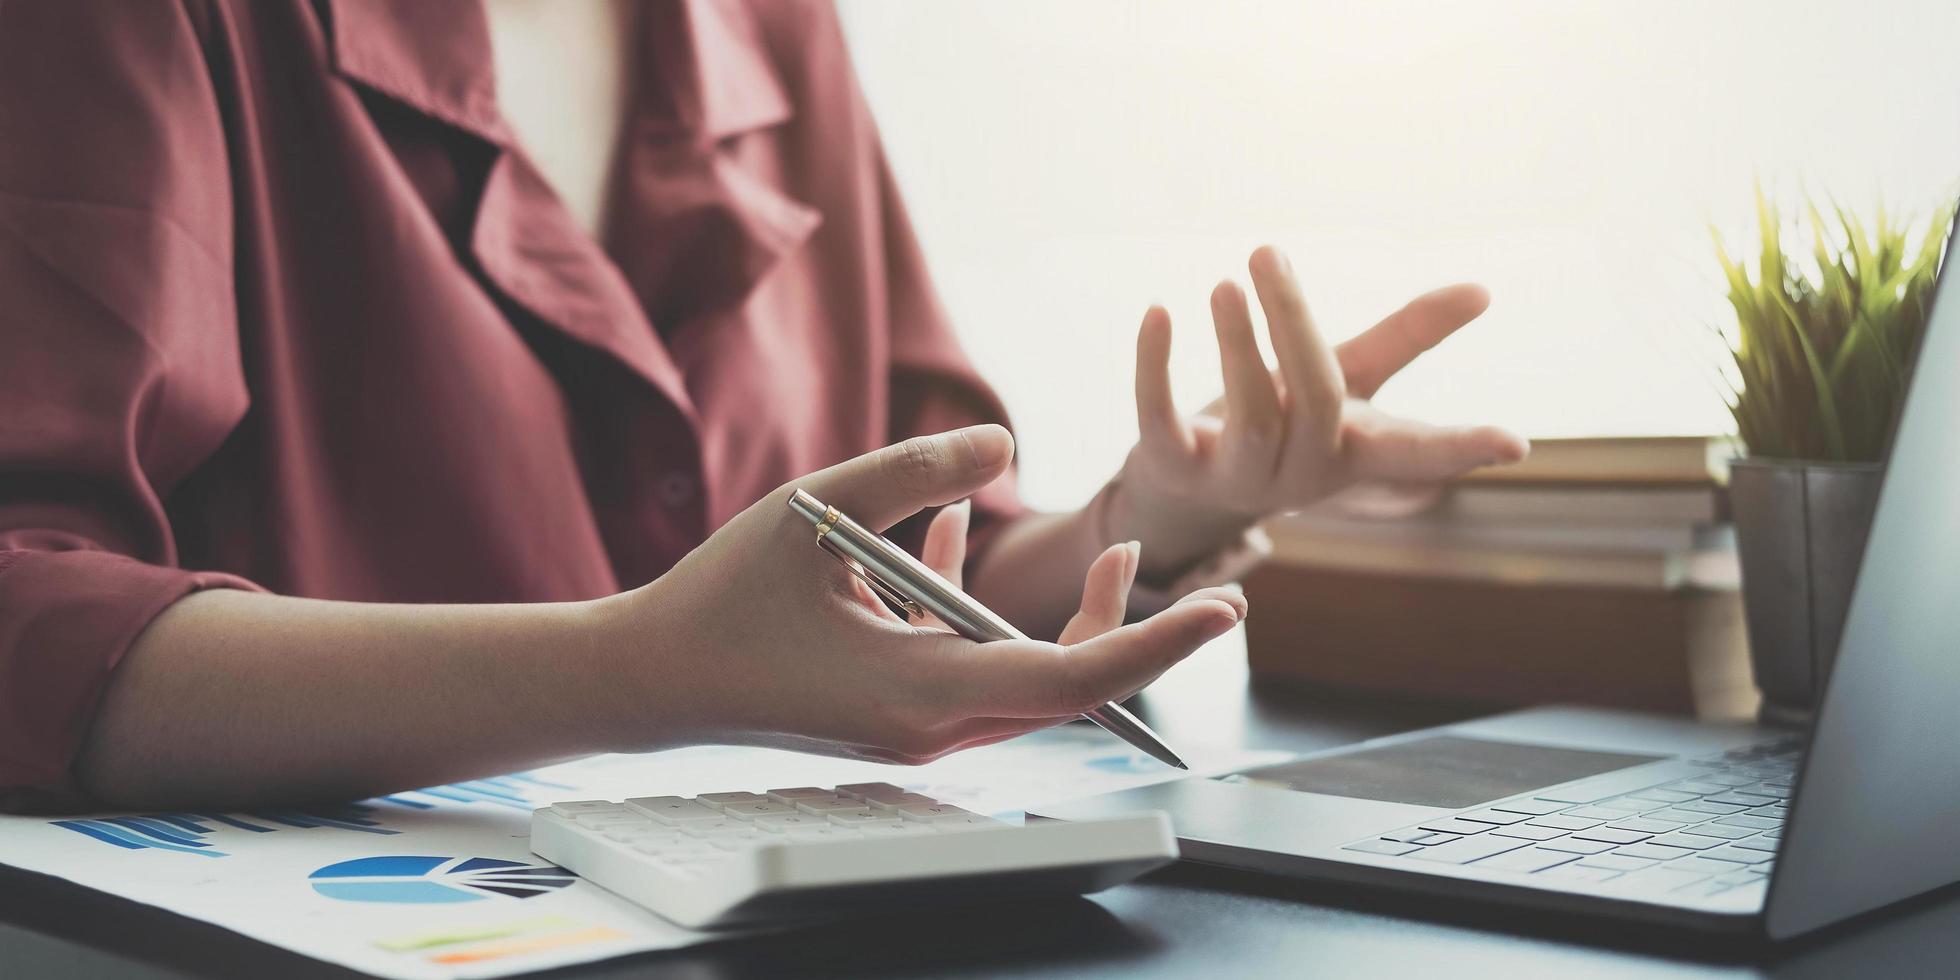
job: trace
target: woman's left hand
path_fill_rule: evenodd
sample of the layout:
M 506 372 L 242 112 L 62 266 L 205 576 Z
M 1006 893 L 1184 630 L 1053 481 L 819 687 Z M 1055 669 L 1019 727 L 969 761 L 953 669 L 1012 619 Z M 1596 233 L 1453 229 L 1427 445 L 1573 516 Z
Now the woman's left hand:
M 1303 507 L 1355 483 L 1423 484 L 1445 480 L 1477 467 L 1521 460 L 1529 450 L 1524 439 L 1495 426 L 1446 427 L 1390 416 L 1368 401 L 1395 372 L 1485 311 L 1489 295 L 1478 285 L 1455 285 L 1424 294 L 1361 334 L 1334 348 L 1321 339 L 1289 261 L 1270 245 L 1254 252 L 1248 264 L 1280 368 L 1270 371 L 1257 348 L 1246 294 L 1230 280 L 1219 285 L 1210 297 L 1224 374 L 1224 396 L 1193 418 L 1182 418 L 1174 406 L 1169 378 L 1170 319 L 1160 306 L 1147 312 L 1139 332 L 1136 389 L 1140 439 L 1123 467 L 1110 507 L 1107 532 L 1113 540 L 1140 539 L 1145 574 L 1174 571 L 1226 544 L 1252 523 L 1272 513 Z

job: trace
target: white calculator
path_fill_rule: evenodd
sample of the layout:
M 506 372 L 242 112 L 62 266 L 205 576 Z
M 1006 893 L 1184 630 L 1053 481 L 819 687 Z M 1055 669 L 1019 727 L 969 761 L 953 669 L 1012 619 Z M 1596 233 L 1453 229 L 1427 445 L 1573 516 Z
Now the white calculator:
M 1009 895 L 1091 893 L 1132 879 L 1177 858 L 1177 843 L 1164 814 L 1150 813 L 1079 822 L 1005 823 L 883 782 L 742 792 L 557 803 L 533 812 L 530 848 L 542 857 L 686 927 L 708 928 L 755 921 L 837 914 L 873 907 L 971 901 Z

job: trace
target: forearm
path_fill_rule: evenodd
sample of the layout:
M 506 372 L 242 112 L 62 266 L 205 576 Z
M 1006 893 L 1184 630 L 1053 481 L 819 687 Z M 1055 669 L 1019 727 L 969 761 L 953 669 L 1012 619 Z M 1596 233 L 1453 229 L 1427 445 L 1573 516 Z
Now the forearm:
M 610 749 L 629 704 L 597 604 L 407 605 L 319 601 L 212 589 L 175 602 L 141 634 L 113 675 L 78 762 L 78 776 L 87 791 L 109 804 L 132 807 L 235 806 L 279 800 L 356 798 L 407 787 L 437 784 Z M 657 707 L 645 706 L 650 723 L 660 717 Z

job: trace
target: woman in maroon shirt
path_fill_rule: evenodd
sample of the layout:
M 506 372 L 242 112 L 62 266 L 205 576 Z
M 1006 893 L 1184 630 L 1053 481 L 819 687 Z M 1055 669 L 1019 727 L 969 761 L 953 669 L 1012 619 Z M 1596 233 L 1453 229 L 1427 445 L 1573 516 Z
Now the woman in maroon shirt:
M 1363 400 L 1400 366 L 1482 311 L 1482 292 L 1462 286 L 1427 295 L 1337 351 L 1321 343 L 1283 258 L 1264 250 L 1251 263 L 1281 369 L 1260 362 L 1244 295 L 1225 285 L 1213 297 L 1227 396 L 1205 416 L 1179 418 L 1167 387 L 1169 321 L 1153 309 L 1138 336 L 1140 441 L 1120 475 L 1082 512 L 1032 516 L 1015 503 L 1003 409 L 960 352 L 934 295 L 828 7 L 780 0 L 672 0 L 603 8 L 630 28 L 557 49 L 600 65 L 598 95 L 615 86 L 619 112 L 597 114 L 604 180 L 566 164 L 549 119 L 495 86 L 500 71 L 551 66 L 551 39 L 474 0 L 184 0 L 178 3 L 0 3 L 0 806 L 225 806 L 279 798 L 369 795 L 602 751 L 733 740 L 912 762 L 1021 733 L 1131 692 L 1244 615 L 1243 599 L 1214 588 L 1122 627 L 1132 581 L 1179 589 L 1229 575 L 1256 518 L 1364 479 L 1423 480 L 1522 455 L 1522 442 L 1496 429 L 1434 429 L 1377 415 Z M 1010 619 L 1061 642 L 976 644 L 891 617 L 817 550 L 780 499 L 791 480 L 879 527 L 942 508 L 896 531 Z

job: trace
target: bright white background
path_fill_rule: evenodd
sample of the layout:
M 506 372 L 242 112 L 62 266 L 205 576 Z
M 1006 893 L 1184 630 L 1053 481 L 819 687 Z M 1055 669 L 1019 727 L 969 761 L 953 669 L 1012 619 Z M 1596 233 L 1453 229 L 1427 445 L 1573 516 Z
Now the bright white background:
M 1206 298 L 1219 277 L 1244 277 L 1243 258 L 1259 242 L 1278 242 L 1292 254 L 1323 328 L 1334 340 L 1355 333 L 1417 292 L 1450 281 L 1482 281 L 1496 296 L 1490 314 L 1390 385 L 1382 402 L 1438 421 L 1496 421 L 1534 435 L 1726 432 L 1707 332 L 1725 313 L 1707 226 L 1747 231 L 1755 176 L 1786 192 L 1806 183 L 1864 209 L 1878 198 L 1919 209 L 1954 188 L 1960 162 L 1960 2 L 1905 0 L 1876 4 L 1806 0 L 1448 0 L 1383 2 L 1166 0 L 843 0 L 854 55 L 940 286 L 972 356 L 1005 398 L 1021 435 L 1024 493 L 1038 507 L 1078 506 L 1117 465 L 1135 435 L 1131 389 L 1134 325 L 1149 302 L 1166 303 L 1177 326 L 1175 376 L 1183 403 L 1196 408 L 1219 390 Z

